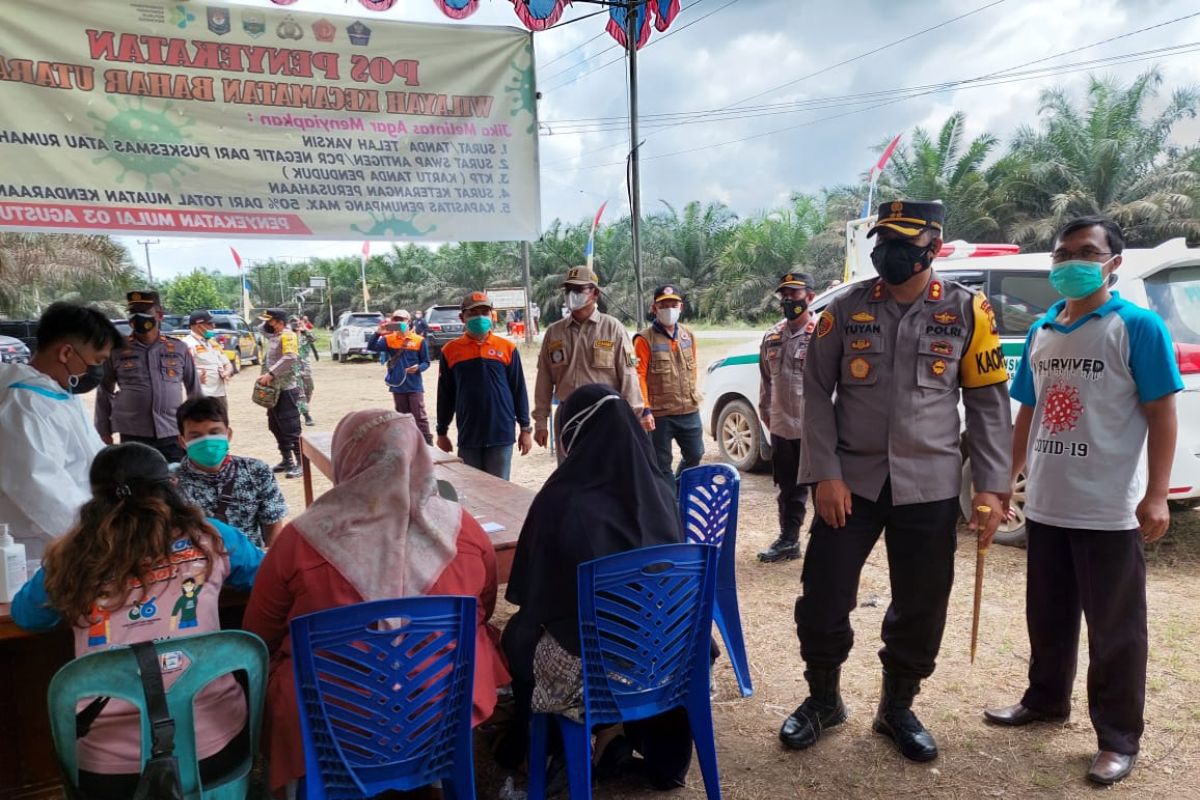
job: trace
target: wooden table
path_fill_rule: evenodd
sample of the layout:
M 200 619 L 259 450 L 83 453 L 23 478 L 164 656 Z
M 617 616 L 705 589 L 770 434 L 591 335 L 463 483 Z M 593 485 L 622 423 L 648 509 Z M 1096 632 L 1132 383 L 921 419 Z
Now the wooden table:
M 496 523 L 503 526 L 503 530 L 488 534 L 496 554 L 500 583 L 506 583 L 511 570 L 517 539 L 535 494 L 532 490 L 512 483 L 466 465 L 459 458 L 430 447 L 436 467 L 437 477 L 450 482 L 459 494 L 459 501 L 480 524 Z M 311 474 L 314 467 L 332 481 L 331 447 L 333 435 L 325 433 L 311 433 L 302 435 L 301 448 L 306 506 L 312 502 Z
M 63 798 L 61 774 L 54 750 L 47 708 L 49 683 L 56 672 L 74 657 L 73 632 L 64 624 L 49 632 L 31 633 L 20 628 L 12 621 L 9 604 L 0 604 L 0 711 L 0 800 L 46 800 Z M 221 595 L 220 615 L 222 628 L 240 628 L 248 595 L 226 588 Z

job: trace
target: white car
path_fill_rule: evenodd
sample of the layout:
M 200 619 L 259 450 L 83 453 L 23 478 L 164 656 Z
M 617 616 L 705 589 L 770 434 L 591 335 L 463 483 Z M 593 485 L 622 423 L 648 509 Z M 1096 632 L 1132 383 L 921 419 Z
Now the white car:
M 1179 432 L 1169 491 L 1173 506 L 1190 507 L 1200 503 L 1200 249 L 1188 249 L 1183 239 L 1175 239 L 1152 249 L 1125 250 L 1114 287 L 1124 298 L 1158 313 L 1165 321 L 1174 341 L 1177 361 L 1186 387 L 1178 401 Z M 1047 280 L 1050 260 L 1048 253 L 969 258 L 939 258 L 934 265 L 941 276 L 986 292 L 993 306 L 1006 362 L 1011 375 L 1019 360 L 1028 328 L 1059 298 Z M 769 435 L 757 415 L 760 379 L 757 341 L 738 347 L 708 367 L 701 413 L 707 431 L 716 441 L 722 458 L 744 472 L 763 465 L 770 457 Z M 1013 504 L 1017 515 L 996 534 L 999 543 L 1018 544 L 1024 543 L 1024 482 L 1018 482 Z M 811 308 L 817 314 L 835 297 L 867 277 L 825 291 L 814 300 Z M 964 459 L 964 508 L 969 510 L 970 462 Z
M 345 312 L 341 316 L 331 338 L 330 347 L 333 361 L 348 361 L 351 356 L 373 357 L 374 356 L 367 348 L 368 341 L 383 320 L 383 315 L 378 312 Z

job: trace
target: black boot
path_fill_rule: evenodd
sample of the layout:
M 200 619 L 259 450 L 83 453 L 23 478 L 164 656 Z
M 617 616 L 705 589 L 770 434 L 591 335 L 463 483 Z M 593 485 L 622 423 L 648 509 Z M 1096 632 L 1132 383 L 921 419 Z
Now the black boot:
M 312 414 L 304 414 L 304 421 L 305 425 L 310 426 L 314 426 L 315 422 L 311 415 Z
M 294 478 L 303 476 L 302 461 L 299 445 L 297 446 L 295 452 L 294 460 L 290 453 L 288 458 L 289 466 L 284 475 L 288 478 Z
M 798 750 L 808 748 L 816 742 L 824 730 L 839 725 L 847 719 L 847 711 L 839 692 L 840 668 L 830 670 L 816 669 L 806 669 L 805 676 L 810 688 L 810 695 L 785 721 L 779 732 L 779 738 L 787 747 Z
M 284 457 L 280 462 L 271 468 L 273 473 L 282 473 L 287 471 L 295 466 L 294 462 L 290 453 L 284 455 Z
M 935 740 L 911 710 L 913 698 L 919 693 L 920 680 L 891 677 L 885 671 L 880 702 L 872 730 L 893 740 L 901 754 L 907 759 L 918 762 L 926 762 L 935 759 L 938 754 Z
M 789 539 L 782 535 L 765 550 L 758 553 L 758 558 L 761 562 L 770 563 L 800 559 L 800 548 L 798 539 Z

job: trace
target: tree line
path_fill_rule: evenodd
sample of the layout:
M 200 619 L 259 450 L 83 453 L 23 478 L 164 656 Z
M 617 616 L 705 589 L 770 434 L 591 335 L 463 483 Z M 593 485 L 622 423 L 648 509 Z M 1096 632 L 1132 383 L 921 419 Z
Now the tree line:
M 1036 120 L 1019 127 L 1005 144 L 988 132 L 967 140 L 965 114 L 954 113 L 936 130 L 912 129 L 881 174 L 875 198 L 941 199 L 947 206 L 946 237 L 974 242 L 1015 242 L 1025 250 L 1048 250 L 1055 230 L 1070 217 L 1103 212 L 1124 227 L 1130 247 L 1151 247 L 1176 236 L 1200 244 L 1200 140 L 1180 145 L 1172 136 L 1180 122 L 1197 117 L 1200 92 L 1184 87 L 1161 99 L 1162 75 L 1154 68 L 1126 84 L 1092 75 L 1081 97 L 1056 87 L 1041 94 Z M 865 178 L 856 183 L 792 194 L 786 205 L 741 217 L 721 203 L 694 200 L 680 206 L 659 200 L 644 217 L 642 238 L 643 286 L 647 295 L 656 284 L 677 283 L 687 298 L 686 318 L 708 321 L 758 321 L 773 313 L 777 276 L 795 267 L 809 271 L 822 288 L 843 274 L 845 222 L 860 217 L 868 193 Z M 123 291 L 139 280 L 127 253 L 106 237 L 0 234 L 0 309 L 12 316 L 31 314 L 51 300 L 70 296 L 119 303 Z M 372 311 L 458 302 L 469 290 L 523 285 L 519 243 L 462 242 L 431 248 L 409 243 L 369 257 L 366 272 Z M 269 261 L 249 268 L 252 305 L 298 307 L 319 323 L 328 323 L 330 298 L 336 315 L 363 306 L 358 257 L 297 262 Z M 561 275 L 581 262 L 591 222 L 554 220 L 530 249 L 533 297 L 549 320 L 558 316 Z M 596 232 L 595 259 L 608 311 L 628 321 L 640 320 L 646 311 L 636 307 L 628 216 L 603 223 Z M 185 313 L 195 308 L 241 307 L 240 278 L 211 270 L 175 278 L 159 285 L 169 310 Z M 297 299 L 297 290 L 316 276 L 326 277 L 328 288 Z

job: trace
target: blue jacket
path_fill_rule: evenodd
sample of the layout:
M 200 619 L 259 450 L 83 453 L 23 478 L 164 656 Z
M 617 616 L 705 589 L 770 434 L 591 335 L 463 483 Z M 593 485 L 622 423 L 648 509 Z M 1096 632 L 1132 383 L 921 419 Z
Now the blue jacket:
M 437 402 L 437 435 L 446 435 L 453 419 L 457 417 L 459 447 L 485 447 L 513 445 L 516 425 L 525 428 L 530 426 L 528 395 L 519 353 L 511 342 L 493 333 L 480 342 L 465 335 L 446 344 L 442 349 Z
M 405 333 L 392 333 L 384 335 L 377 332 L 373 333 L 367 343 L 368 350 L 384 354 L 387 359 L 384 363 L 388 365 L 385 381 L 392 393 L 409 393 L 424 392 L 422 372 L 429 368 L 430 364 L 427 345 L 423 337 L 410 331 Z M 415 364 L 418 368 L 417 372 L 408 375 L 407 369 Z

